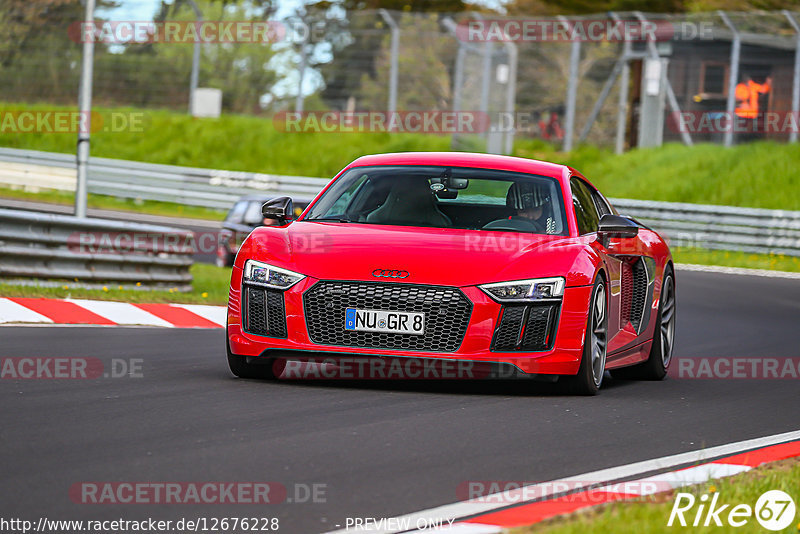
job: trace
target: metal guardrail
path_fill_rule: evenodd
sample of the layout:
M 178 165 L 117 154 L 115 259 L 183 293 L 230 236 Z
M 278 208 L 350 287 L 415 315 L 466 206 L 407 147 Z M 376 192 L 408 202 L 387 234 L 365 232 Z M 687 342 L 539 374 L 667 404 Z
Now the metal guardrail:
M 188 205 L 227 209 L 240 197 L 249 194 L 284 195 L 310 200 L 324 187 L 328 179 L 308 177 L 278 175 L 185 167 L 91 157 L 88 174 L 88 189 L 89 193 L 136 199 L 162 201 Z M 7 163 L 0 166 L 0 184 L 24 187 L 36 186 L 46 188 L 74 191 L 76 161 L 73 155 L 16 149 L 0 148 L 0 162 Z M 44 170 L 48 167 L 54 169 L 53 174 L 48 176 Z
M 739 251 L 752 253 L 800 256 L 800 211 L 773 210 L 725 206 L 618 199 L 609 199 L 620 213 L 632 216 L 651 227 L 669 239 L 672 247 L 680 246 L 704 249 Z
M 89 192 L 127 198 L 137 198 L 227 209 L 241 196 L 259 192 L 269 195 L 284 195 L 306 199 L 315 195 L 327 184 L 328 179 L 203 169 L 153 164 L 92 157 L 89 170 Z M 800 256 L 800 212 L 624 199 L 612 199 L 619 211 L 639 219 L 667 237 L 674 246 Z M 27 187 L 58 188 L 73 191 L 75 186 L 74 174 L 64 171 L 75 168 L 75 161 L 72 155 L 4 148 L 0 148 L 0 183 Z
M 150 288 L 176 288 L 182 291 L 191 289 L 192 276 L 189 271 L 194 251 L 193 232 L 166 227 L 100 219 L 78 219 L 72 216 L 40 213 L 0 208 L 0 281 L 14 283 L 24 279 L 76 281 L 85 286 L 100 286 L 109 284 Z

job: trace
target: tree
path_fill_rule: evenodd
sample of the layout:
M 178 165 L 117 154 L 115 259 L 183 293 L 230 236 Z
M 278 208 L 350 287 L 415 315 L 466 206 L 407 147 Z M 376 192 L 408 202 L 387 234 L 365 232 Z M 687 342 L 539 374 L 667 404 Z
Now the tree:
M 0 12 L 0 94 L 4 100 L 45 100 L 67 102 L 76 102 L 81 49 L 80 44 L 70 39 L 69 24 L 83 20 L 84 8 L 79 0 L 3 0 Z M 98 0 L 99 8 L 115 7 L 117 3 L 107 0 Z
M 322 91 L 322 98 L 330 106 L 337 109 L 344 109 L 349 98 L 359 96 L 362 82 L 367 79 L 375 79 L 378 75 L 376 60 L 382 49 L 387 29 L 377 9 L 385 9 L 391 11 L 395 16 L 399 13 L 458 13 L 476 8 L 463 0 L 324 0 L 308 3 L 308 11 L 319 10 L 329 14 L 328 19 L 333 19 L 336 13 L 341 14 L 338 25 L 331 26 L 331 30 L 323 36 L 328 45 L 330 59 L 318 68 L 326 85 Z
M 398 59 L 398 110 L 446 110 L 451 108 L 451 87 L 449 69 L 446 62 L 451 64 L 454 56 L 455 44 L 452 36 L 442 33 L 436 15 L 405 14 L 397 21 L 401 29 Z M 376 59 L 375 78 L 363 73 L 361 82 L 359 108 L 375 110 L 386 109 L 387 103 L 391 64 L 390 45 L 390 36 L 386 35 L 383 39 Z

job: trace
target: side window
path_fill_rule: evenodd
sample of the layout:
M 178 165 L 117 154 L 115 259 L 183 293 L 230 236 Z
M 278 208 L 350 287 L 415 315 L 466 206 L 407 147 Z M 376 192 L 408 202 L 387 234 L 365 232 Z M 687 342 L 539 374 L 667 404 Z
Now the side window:
M 573 203 L 579 232 L 582 235 L 598 231 L 599 215 L 593 199 L 588 187 L 579 180 L 574 177 L 571 181 L 571 187 L 573 199 Z
M 605 199 L 597 190 L 591 189 L 591 194 L 594 200 L 597 210 L 601 219 L 605 214 L 613 214 L 610 206 Z
M 368 180 L 368 175 L 364 174 L 352 183 L 348 189 L 338 198 L 328 212 L 328 214 L 345 215 L 347 212 L 353 197 L 360 188 L 364 182 Z

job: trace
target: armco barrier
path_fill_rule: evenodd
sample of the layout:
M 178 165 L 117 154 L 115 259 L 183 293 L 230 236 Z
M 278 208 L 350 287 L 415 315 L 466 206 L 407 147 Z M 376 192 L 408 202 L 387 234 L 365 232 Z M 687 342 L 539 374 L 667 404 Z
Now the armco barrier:
M 240 197 L 247 194 L 260 193 L 267 195 L 288 195 L 296 198 L 309 199 L 316 195 L 328 181 L 327 179 L 296 176 L 289 176 L 185 167 L 92 157 L 90 161 L 88 175 L 88 189 L 90 193 L 126 198 L 161 201 L 220 209 L 228 209 Z M 75 191 L 75 156 L 71 155 L 18 149 L 0 148 L 0 185 L 30 188 L 56 189 Z M 41 171 L 48 167 L 54 170 L 51 175 Z
M 171 166 L 91 157 L 88 188 L 90 192 L 125 198 L 156 200 L 227 209 L 242 195 L 256 193 L 278 196 L 284 195 L 306 199 L 317 194 L 329 180 L 321 178 L 273 175 Z M 624 199 L 611 199 L 621 213 L 635 217 L 670 239 L 672 245 L 712 249 L 800 256 L 800 212 Z M 74 156 L 63 154 L 4 148 L 0 148 L 0 185 L 5 185 L 75 190 Z
M 682 203 L 675 203 L 621 199 L 611 199 L 612 204 L 623 214 L 632 216 L 669 238 L 672 246 L 683 246 L 709 249 L 739 251 L 764 254 L 777 254 L 800 256 L 800 211 L 774 210 Z
M 70 216 L 5 209 L 0 209 L 0 283 L 24 279 L 53 280 L 68 280 L 90 285 L 117 284 L 129 286 L 138 284 L 146 288 L 176 288 L 180 290 L 190 290 L 192 278 L 189 269 L 192 264 L 194 245 L 192 232 L 167 227 L 98 219 L 80 219 Z

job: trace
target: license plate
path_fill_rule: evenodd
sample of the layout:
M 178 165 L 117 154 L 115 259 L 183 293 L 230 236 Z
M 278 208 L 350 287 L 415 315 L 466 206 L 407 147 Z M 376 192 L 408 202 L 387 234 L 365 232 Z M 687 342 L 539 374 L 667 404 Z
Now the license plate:
M 345 318 L 345 330 L 356 331 L 409 334 L 420 335 L 424 334 L 424 325 L 425 313 L 408 312 L 347 308 Z

